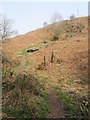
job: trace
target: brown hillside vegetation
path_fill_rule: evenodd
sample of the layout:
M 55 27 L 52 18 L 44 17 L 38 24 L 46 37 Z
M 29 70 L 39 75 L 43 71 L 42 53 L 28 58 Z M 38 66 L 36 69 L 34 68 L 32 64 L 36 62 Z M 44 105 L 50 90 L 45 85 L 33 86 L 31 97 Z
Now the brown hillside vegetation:
M 21 116 L 26 117 L 42 118 L 49 117 L 58 117 L 62 118 L 63 116 L 67 118 L 87 118 L 89 110 L 88 95 L 88 17 L 82 17 L 71 20 L 67 20 L 56 23 L 30 32 L 26 34 L 20 35 L 6 41 L 3 41 L 2 45 L 3 59 L 3 66 L 2 71 L 3 69 L 3 117 L 17 117 Z M 32 48 L 37 48 L 40 50 L 33 52 L 27 52 L 27 50 Z M 52 50 L 54 55 L 53 62 L 51 62 L 51 58 Z M 59 104 L 63 104 L 63 108 L 55 106 L 56 104 L 61 105 Z M 56 95 L 50 90 L 55 89 Z M 44 64 L 44 54 L 45 56 L 46 64 Z M 58 108 L 59 109 L 52 112 L 54 108 Z M 10 76 L 11 71 L 13 75 Z M 58 98 L 54 97 L 52 96 L 57 96 Z M 53 101 L 55 105 L 53 107 Z M 57 114 L 62 113 L 59 115 Z

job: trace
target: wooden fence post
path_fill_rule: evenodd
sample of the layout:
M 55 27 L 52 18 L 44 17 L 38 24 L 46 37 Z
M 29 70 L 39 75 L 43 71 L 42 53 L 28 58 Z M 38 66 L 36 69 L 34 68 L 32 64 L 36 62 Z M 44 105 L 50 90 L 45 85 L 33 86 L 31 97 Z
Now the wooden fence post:
M 46 59 L 44 54 L 44 66 L 46 66 Z
M 54 54 L 52 50 L 51 57 L 51 62 L 53 62 L 54 58 Z

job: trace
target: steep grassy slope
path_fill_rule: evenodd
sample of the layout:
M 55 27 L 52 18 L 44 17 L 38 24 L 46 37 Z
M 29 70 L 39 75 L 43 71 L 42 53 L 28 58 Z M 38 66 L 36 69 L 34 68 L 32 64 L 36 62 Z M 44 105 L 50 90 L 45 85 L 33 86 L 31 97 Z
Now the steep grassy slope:
M 5 42 L 4 41 L 2 46 L 3 50 L 3 82 L 4 88 L 3 93 L 4 101 L 5 99 L 8 103 L 9 105 L 12 104 L 8 102 L 13 97 L 8 97 L 8 100 L 6 100 L 6 95 L 11 96 L 10 92 L 16 91 L 15 84 L 13 88 L 12 85 L 18 80 L 16 79 L 22 60 L 23 67 L 21 73 L 21 78 L 20 78 L 23 82 L 23 78 L 24 72 L 27 77 L 23 83 L 26 84 L 26 81 L 28 81 L 28 85 L 24 88 L 26 92 L 27 97 L 28 95 L 30 90 L 31 90 L 33 94 L 32 96 L 31 92 L 30 92 L 30 96 L 33 101 L 35 101 L 35 106 L 32 105 L 33 112 L 38 116 L 38 114 L 42 113 L 39 117 L 43 116 L 46 117 L 46 112 L 48 112 L 48 95 L 47 91 L 49 87 L 55 88 L 56 92 L 58 96 L 64 103 L 64 108 L 66 111 L 66 117 L 70 118 L 72 117 L 77 118 L 75 117 L 87 118 L 89 110 L 88 107 L 89 107 L 88 98 L 88 19 L 87 17 L 84 17 L 80 18 L 66 21 L 62 21 L 58 23 L 52 25 L 48 25 L 48 26 L 28 33 L 11 39 Z M 9 108 L 5 109 L 6 102 L 3 103 L 4 112 L 6 116 L 10 116 L 15 117 L 15 114 L 11 113 L 7 113 Z M 31 48 L 34 47 L 39 48 L 39 50 L 35 52 L 31 53 L 26 53 L 27 49 Z M 53 63 L 51 63 L 51 54 L 53 50 L 54 56 Z M 44 67 L 43 61 L 44 63 L 44 54 L 45 56 L 46 60 L 46 64 Z M 31 79 L 29 75 L 30 73 L 33 77 L 34 75 L 33 84 L 32 81 L 32 77 Z M 12 79 L 10 79 L 10 72 L 14 72 L 13 73 Z M 32 103 L 33 102 L 28 98 L 26 103 L 30 102 Z M 32 87 L 32 89 L 28 88 L 31 83 Z M 24 93 L 23 95 L 23 100 L 26 98 Z M 39 104 L 37 103 L 38 99 L 40 99 L 40 103 Z M 16 116 L 20 115 L 16 112 Z M 10 86 L 10 88 L 8 88 L 8 83 Z M 38 92 L 39 88 L 42 90 Z M 32 116 L 28 116 L 28 113 L 27 114 L 28 118 Z M 17 103 L 18 98 L 15 102 Z M 28 111 L 30 110 L 30 106 L 29 109 Z M 18 104 L 20 104 L 19 101 Z M 24 61 L 23 59 L 24 56 Z M 38 79 L 38 84 L 37 82 Z

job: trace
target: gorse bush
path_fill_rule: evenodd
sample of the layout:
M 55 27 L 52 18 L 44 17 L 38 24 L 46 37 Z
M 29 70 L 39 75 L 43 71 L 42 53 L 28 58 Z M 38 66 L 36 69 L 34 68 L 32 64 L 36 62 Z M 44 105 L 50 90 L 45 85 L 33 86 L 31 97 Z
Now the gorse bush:
M 61 29 L 57 28 L 54 30 L 53 39 L 51 40 L 55 41 L 59 39 L 60 30 Z
M 82 31 L 84 27 L 84 25 L 79 22 L 76 21 L 76 22 L 71 21 L 73 22 L 69 21 L 71 22 L 67 21 L 64 21 L 66 22 L 59 22 L 54 24 L 53 27 L 52 31 L 51 38 L 52 41 L 56 41 L 60 39 L 60 40 L 65 39 L 68 37 L 70 38 L 76 34 L 77 33 L 83 32 Z
M 53 41 L 57 41 L 59 38 L 60 33 L 61 35 L 62 24 L 58 23 L 60 24 L 56 23 L 55 26 L 54 30 L 53 28 L 52 40 Z

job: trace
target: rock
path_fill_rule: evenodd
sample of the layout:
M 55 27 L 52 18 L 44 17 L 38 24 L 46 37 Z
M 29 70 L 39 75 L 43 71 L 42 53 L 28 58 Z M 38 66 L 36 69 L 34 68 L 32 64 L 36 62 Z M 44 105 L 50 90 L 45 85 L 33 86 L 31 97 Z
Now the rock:
M 28 52 L 34 52 L 39 50 L 39 48 L 31 48 L 26 51 Z

